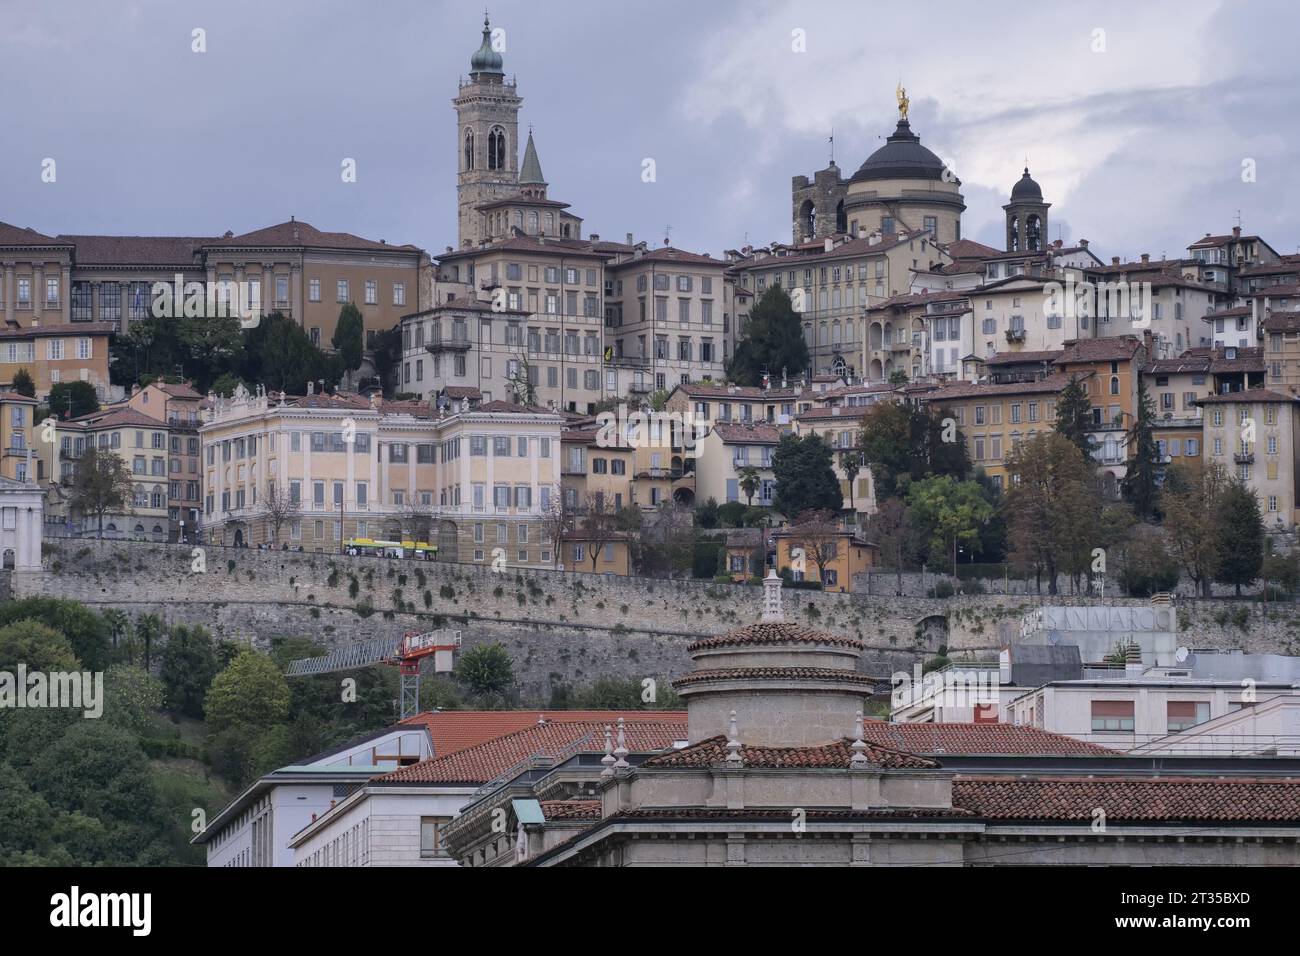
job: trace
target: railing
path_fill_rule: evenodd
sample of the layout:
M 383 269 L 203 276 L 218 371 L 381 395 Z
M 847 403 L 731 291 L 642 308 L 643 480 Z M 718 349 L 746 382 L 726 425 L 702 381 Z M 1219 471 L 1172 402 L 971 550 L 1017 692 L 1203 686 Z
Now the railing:
M 1255 456 L 1254 453 L 1236 453 L 1233 457 L 1234 463 L 1241 465 L 1242 464 L 1253 464 L 1255 460 Z

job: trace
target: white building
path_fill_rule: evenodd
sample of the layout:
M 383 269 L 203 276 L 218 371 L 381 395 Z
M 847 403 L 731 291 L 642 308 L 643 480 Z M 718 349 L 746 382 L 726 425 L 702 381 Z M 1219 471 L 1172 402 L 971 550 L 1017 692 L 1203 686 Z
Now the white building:
M 280 768 L 256 780 L 190 841 L 206 847 L 208 867 L 292 866 L 295 858 L 290 839 L 375 776 L 426 759 L 432 752 L 427 731 L 420 727 L 402 726 L 382 730 L 345 746 L 310 758 L 302 764 Z
M 0 552 L 3 570 L 24 570 L 39 569 L 41 565 L 43 524 L 43 496 L 39 485 L 0 476 Z M 28 475 L 33 474 L 29 464 Z

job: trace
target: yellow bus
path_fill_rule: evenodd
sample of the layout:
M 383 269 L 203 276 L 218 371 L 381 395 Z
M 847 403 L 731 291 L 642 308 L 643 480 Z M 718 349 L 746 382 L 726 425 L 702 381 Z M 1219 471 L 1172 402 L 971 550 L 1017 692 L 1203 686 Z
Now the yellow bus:
M 355 556 L 360 555 L 402 559 L 409 559 L 431 561 L 436 559 L 438 547 L 427 542 L 415 540 L 390 540 L 363 538 L 352 538 L 345 542 L 345 553 Z

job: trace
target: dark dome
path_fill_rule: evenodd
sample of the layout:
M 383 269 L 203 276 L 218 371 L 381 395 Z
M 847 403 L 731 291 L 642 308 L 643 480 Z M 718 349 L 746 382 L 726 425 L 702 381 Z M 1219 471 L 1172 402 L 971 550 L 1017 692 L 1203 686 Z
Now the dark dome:
M 900 119 L 896 130 L 887 140 L 886 144 L 871 154 L 851 178 L 853 182 L 905 178 L 939 180 L 943 179 L 944 163 L 932 151 L 920 145 L 920 138 L 912 132 L 907 119 Z M 960 183 L 954 178 L 954 183 Z
M 1041 201 L 1043 197 L 1040 186 L 1030 177 L 1029 170 L 1025 167 L 1023 175 L 1013 188 L 1011 194 L 1012 201 L 1028 200 Z
M 492 49 L 490 34 L 490 26 L 487 18 L 485 17 L 482 35 L 482 43 L 480 47 L 471 57 L 471 73 L 502 73 L 503 65 L 503 59 L 500 53 Z

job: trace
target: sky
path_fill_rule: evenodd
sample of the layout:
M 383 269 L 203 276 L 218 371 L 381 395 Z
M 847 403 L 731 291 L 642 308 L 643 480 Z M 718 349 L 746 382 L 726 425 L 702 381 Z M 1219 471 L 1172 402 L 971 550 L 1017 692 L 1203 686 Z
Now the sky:
M 493 26 L 503 28 L 505 69 L 522 95 L 521 138 L 531 123 L 551 197 L 568 202 L 590 232 L 709 253 L 791 239 L 790 177 L 825 167 L 833 131 L 836 162 L 849 176 L 895 127 L 897 83 L 908 89 L 912 130 L 957 173 L 966 198 L 963 235 L 1002 248 L 1002 206 L 1026 161 L 1050 203 L 1050 238 L 1087 239 L 1100 257 L 1178 256 L 1201 235 L 1226 233 L 1238 222 L 1282 253 L 1300 252 L 1300 58 L 1293 55 L 1300 9 L 1292 0 L 1187 0 L 1081 4 L 728 0 L 490 0 Z M 236 235 L 295 217 L 319 227 L 438 251 L 455 242 L 456 121 L 451 101 L 480 39 L 482 5 L 444 0 L 64 0 L 58 3 L 0 0 L 0 80 L 6 138 L 0 153 L 0 220 L 49 234 Z M 343 182 L 342 163 L 355 160 L 356 182 Z M 201 30 L 206 52 L 195 52 L 194 30 Z M 654 180 L 643 180 L 646 159 L 654 160 Z

